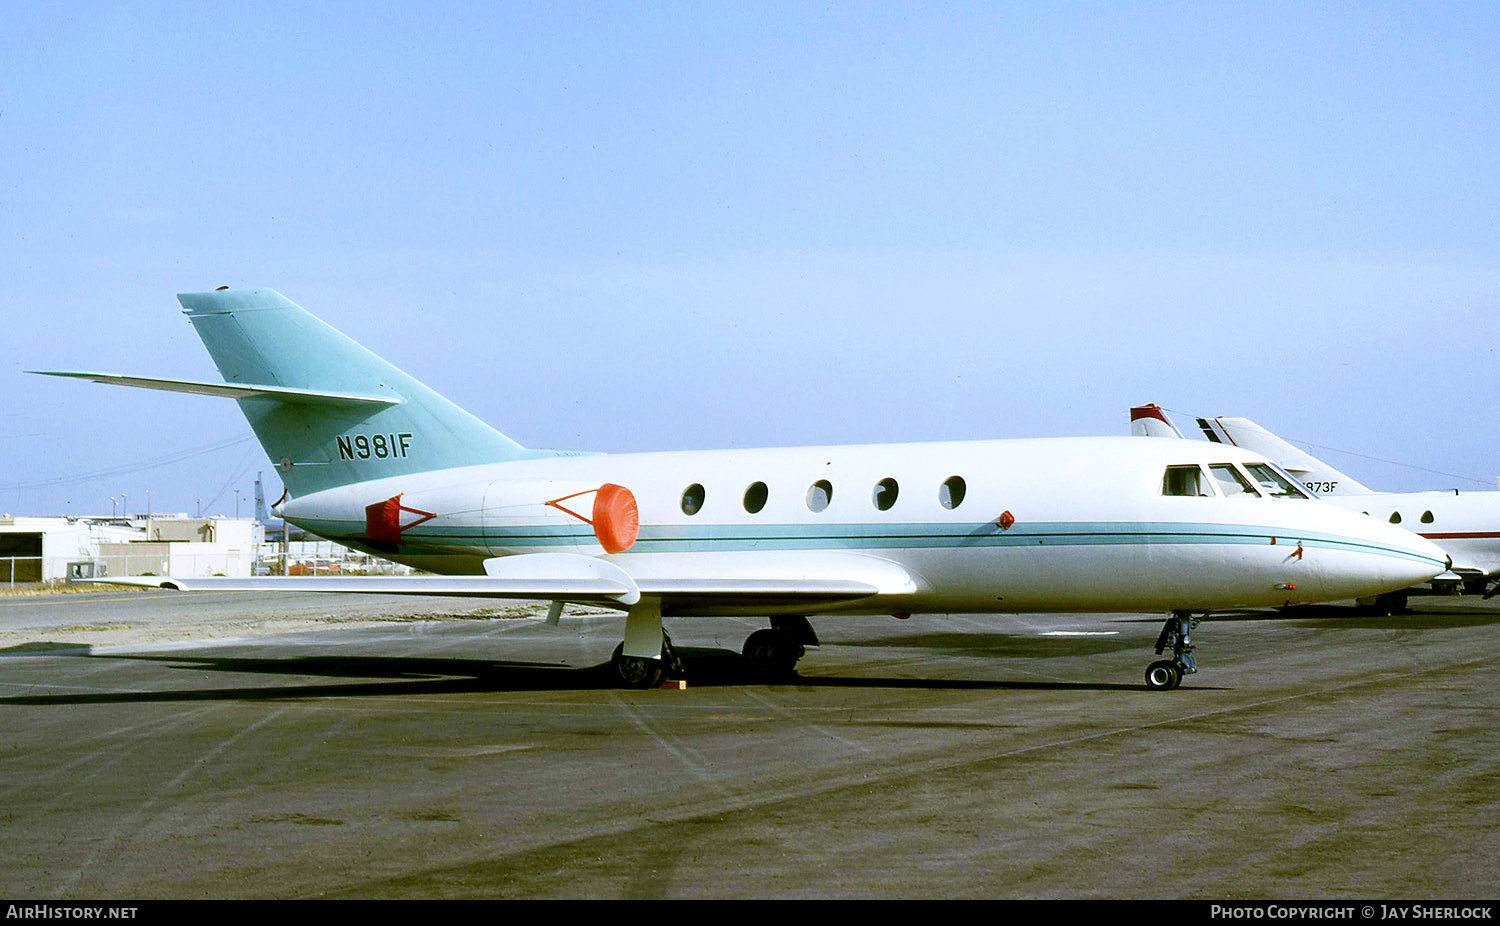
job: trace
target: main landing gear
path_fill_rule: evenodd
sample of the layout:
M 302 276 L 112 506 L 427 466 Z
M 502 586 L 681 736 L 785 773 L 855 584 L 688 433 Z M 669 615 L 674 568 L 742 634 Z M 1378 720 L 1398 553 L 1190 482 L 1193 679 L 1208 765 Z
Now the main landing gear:
M 1361 613 L 1383 616 L 1390 616 L 1409 613 L 1409 593 L 1405 590 L 1381 594 L 1372 600 L 1366 599 L 1361 599 L 1356 602 Z
M 795 664 L 805 653 L 805 648 L 783 634 L 764 629 L 753 632 L 743 645 L 742 654 L 756 676 L 767 678 L 781 678 L 795 676 Z
M 796 676 L 796 664 L 804 656 L 807 646 L 818 646 L 818 639 L 810 624 L 802 616 L 779 616 L 771 618 L 771 628 L 754 631 L 746 640 L 741 653 L 756 677 L 768 680 L 783 680 Z M 664 678 L 684 678 L 684 669 L 668 635 L 662 630 L 661 658 L 626 655 L 624 642 L 617 646 L 611 660 L 611 667 L 617 682 L 623 687 L 635 689 L 659 688 Z
M 1152 690 L 1170 690 L 1178 687 L 1184 676 L 1196 673 L 1197 667 L 1190 638 L 1191 631 L 1201 622 L 1201 618 L 1194 618 L 1188 611 L 1174 611 L 1165 623 L 1157 642 L 1155 652 L 1160 655 L 1170 648 L 1173 658 L 1154 661 L 1146 668 L 1145 679 L 1147 687 Z
M 683 674 L 682 665 L 668 635 L 663 630 L 661 658 L 628 656 L 623 653 L 624 642 L 617 646 L 610 662 L 616 678 L 623 687 L 642 690 L 660 687 L 664 678 L 671 677 L 681 678 Z
M 770 680 L 778 680 L 796 677 L 796 663 L 805 655 L 805 646 L 818 646 L 818 640 L 809 622 L 802 616 L 776 616 L 771 618 L 771 628 L 756 631 L 747 638 L 742 651 L 743 656 L 756 676 Z
M 1494 596 L 1500 589 L 1500 585 L 1491 588 L 1493 580 L 1488 575 L 1478 575 L 1476 576 L 1466 576 L 1462 583 L 1462 593 L 1467 596 L 1481 596 L 1485 601 Z

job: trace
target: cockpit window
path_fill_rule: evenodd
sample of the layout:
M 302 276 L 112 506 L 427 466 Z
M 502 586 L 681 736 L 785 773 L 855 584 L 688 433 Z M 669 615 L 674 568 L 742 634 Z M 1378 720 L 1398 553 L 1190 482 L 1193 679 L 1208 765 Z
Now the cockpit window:
M 1221 493 L 1228 498 L 1256 498 L 1258 494 L 1247 479 L 1231 464 L 1212 464 L 1209 468 L 1215 479 Z
M 1262 463 L 1247 464 L 1246 468 L 1267 495 L 1276 498 L 1306 499 L 1312 497 L 1293 481 L 1280 473 L 1277 469 L 1270 465 Z
M 1163 482 L 1162 492 L 1163 496 L 1180 496 L 1201 497 L 1214 495 L 1205 482 L 1201 468 L 1196 465 L 1175 465 L 1167 467 Z

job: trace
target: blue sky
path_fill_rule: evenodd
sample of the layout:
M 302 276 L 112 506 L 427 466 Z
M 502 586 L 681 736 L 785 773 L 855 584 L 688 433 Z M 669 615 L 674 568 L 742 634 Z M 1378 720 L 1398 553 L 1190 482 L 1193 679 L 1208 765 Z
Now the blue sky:
M 7 319 L 0 414 L 0 514 L 108 513 L 111 496 L 129 495 L 131 508 L 233 514 L 236 487 L 245 509 L 256 470 L 280 487 L 232 402 L 24 376 L 24 369 L 91 369 L 146 375 L 217 378 L 173 295 L 223 286 L 272 286 L 527 445 L 607 451 L 1126 433 L 1128 406 L 1151 401 L 1190 415 L 1247 415 L 1377 488 L 1495 487 L 1500 285 L 1500 4 L 623 4 L 576 4 L 49 4 L 15 5 L 0 36 L 0 303 Z

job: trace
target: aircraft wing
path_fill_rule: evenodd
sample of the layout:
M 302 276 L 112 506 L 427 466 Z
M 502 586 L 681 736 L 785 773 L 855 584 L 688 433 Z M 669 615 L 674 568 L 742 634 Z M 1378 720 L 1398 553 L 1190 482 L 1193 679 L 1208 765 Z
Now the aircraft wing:
M 283 591 L 536 599 L 630 607 L 646 597 L 660 600 L 664 614 L 687 613 L 711 605 L 752 607 L 757 604 L 853 600 L 878 595 L 913 594 L 919 589 L 916 579 L 902 566 L 878 557 L 856 552 L 741 551 L 720 553 L 638 554 L 616 559 L 565 553 L 526 554 L 485 560 L 486 575 L 441 576 L 203 577 L 140 576 L 93 580 L 102 583 L 192 591 Z
M 91 580 L 97 584 L 173 589 L 178 591 L 309 592 L 457 597 L 488 597 L 518 599 L 560 599 L 582 603 L 603 604 L 615 602 L 630 590 L 620 583 L 582 577 L 572 580 L 539 577 L 528 580 L 504 580 L 481 576 L 334 576 L 298 577 L 271 576 L 238 578 L 224 577 L 130 576 Z

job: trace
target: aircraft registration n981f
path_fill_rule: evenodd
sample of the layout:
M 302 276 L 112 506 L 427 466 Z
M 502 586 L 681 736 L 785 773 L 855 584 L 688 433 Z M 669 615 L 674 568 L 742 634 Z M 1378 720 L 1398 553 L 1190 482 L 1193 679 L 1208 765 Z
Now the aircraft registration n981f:
M 1398 528 L 1318 502 L 1261 457 L 1232 447 L 1125 437 L 1036 439 L 598 455 L 524 448 L 270 289 L 181 294 L 179 300 L 226 382 L 214 383 L 78 372 L 45 372 L 102 382 L 234 398 L 281 475 L 290 497 L 277 508 L 284 518 L 309 532 L 437 575 L 403 577 L 249 578 L 149 577 L 128 581 L 188 590 L 275 589 L 550 599 L 554 621 L 565 602 L 612 606 L 625 612 L 625 631 L 613 663 L 623 684 L 648 688 L 678 666 L 662 617 L 753 615 L 769 617 L 770 627 L 750 634 L 744 655 L 768 675 L 790 675 L 807 645 L 817 645 L 809 614 L 1169 612 L 1146 678 L 1149 688 L 1171 689 L 1196 668 L 1188 633 L 1204 611 L 1366 596 L 1424 581 L 1445 569 L 1444 554 L 1431 543 Z

